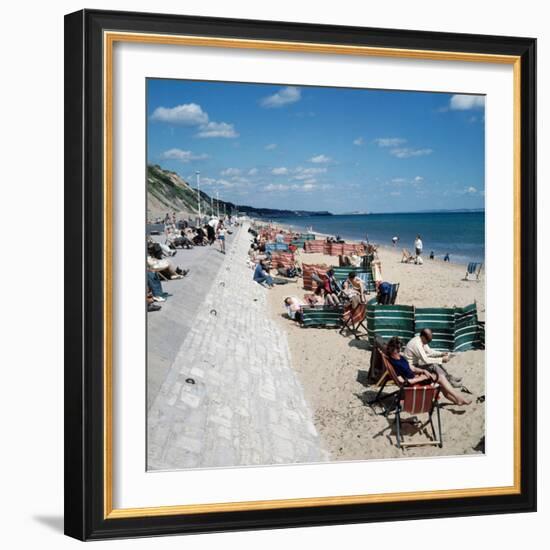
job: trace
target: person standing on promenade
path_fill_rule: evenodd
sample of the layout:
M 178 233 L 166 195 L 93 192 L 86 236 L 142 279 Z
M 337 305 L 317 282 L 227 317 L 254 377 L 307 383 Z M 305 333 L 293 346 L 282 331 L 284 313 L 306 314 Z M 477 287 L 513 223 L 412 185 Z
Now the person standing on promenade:
M 220 222 L 217 229 L 217 236 L 220 247 L 220 251 L 224 254 L 226 253 L 225 244 L 225 230 L 224 226 L 222 222 Z

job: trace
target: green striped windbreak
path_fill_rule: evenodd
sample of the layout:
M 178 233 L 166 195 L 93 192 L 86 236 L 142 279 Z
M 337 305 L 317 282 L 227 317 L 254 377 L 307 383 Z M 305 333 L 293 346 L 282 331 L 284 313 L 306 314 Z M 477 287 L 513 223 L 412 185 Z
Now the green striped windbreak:
M 464 351 L 485 348 L 485 325 L 478 321 L 477 308 L 475 303 L 462 308 L 417 308 L 413 306 L 395 305 L 375 305 L 372 299 L 367 306 L 367 326 L 369 334 L 369 342 L 373 345 L 375 336 L 380 336 L 386 340 L 394 336 L 399 336 L 405 343 L 424 328 L 432 329 L 433 339 L 430 345 L 433 349 L 448 351 Z
M 483 344 L 481 337 L 481 330 L 479 324 L 476 304 L 472 304 L 463 308 L 455 308 L 455 351 L 465 351 L 475 349 L 484 349 L 484 333 L 483 336 Z
M 369 335 L 369 340 L 373 345 L 375 335 L 387 339 L 398 336 L 405 342 L 411 339 L 414 335 L 414 307 L 403 305 L 368 305 L 367 310 L 367 327 Z
M 308 233 L 306 234 L 300 234 L 300 239 L 305 241 L 314 240 L 316 239 L 316 236 L 313 234 Z
M 303 321 L 302 325 L 305 327 L 316 326 L 329 326 L 338 327 L 342 325 L 343 307 L 327 306 L 316 306 L 312 307 L 302 307 L 303 317 Z
M 455 331 L 455 308 L 415 308 L 415 333 L 417 334 L 424 329 L 431 329 L 433 337 L 430 347 L 436 350 L 451 351 L 456 347 L 454 341 Z

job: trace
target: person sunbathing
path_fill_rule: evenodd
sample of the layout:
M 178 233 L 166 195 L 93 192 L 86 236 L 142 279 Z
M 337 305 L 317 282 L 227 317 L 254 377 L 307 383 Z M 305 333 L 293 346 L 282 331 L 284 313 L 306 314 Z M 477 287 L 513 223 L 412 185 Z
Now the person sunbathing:
M 292 296 L 284 298 L 284 304 L 286 309 L 287 315 L 298 323 L 299 323 L 303 320 L 302 308 L 304 304 L 296 297 Z
M 397 337 L 392 337 L 388 342 L 386 346 L 386 353 L 397 374 L 407 381 L 409 385 L 420 384 L 425 384 L 433 382 L 438 383 L 444 396 L 453 403 L 460 406 L 471 404 L 471 401 L 467 400 L 458 392 L 454 389 L 444 374 L 419 368 L 409 364 L 407 358 L 401 354 L 401 340 Z

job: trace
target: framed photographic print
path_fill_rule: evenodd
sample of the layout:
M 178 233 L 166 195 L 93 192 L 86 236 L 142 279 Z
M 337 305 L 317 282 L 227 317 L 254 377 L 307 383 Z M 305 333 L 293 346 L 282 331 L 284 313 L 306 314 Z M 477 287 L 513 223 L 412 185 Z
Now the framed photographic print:
M 533 511 L 536 507 L 535 39 L 86 10 L 65 16 L 65 224 L 66 228 L 65 467 L 65 533 L 81 540 Z

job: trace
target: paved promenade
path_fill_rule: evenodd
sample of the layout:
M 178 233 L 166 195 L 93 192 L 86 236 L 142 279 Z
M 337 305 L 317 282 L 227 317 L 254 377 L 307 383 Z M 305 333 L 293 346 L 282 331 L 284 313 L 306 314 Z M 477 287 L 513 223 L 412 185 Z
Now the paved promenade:
M 323 451 L 301 386 L 292 368 L 286 336 L 267 315 L 266 290 L 252 281 L 252 272 L 245 262 L 250 241 L 246 226 L 238 230 L 231 247 L 201 304 L 159 391 L 148 410 L 148 468 L 153 470 L 288 463 L 328 461 L 328 455 Z

